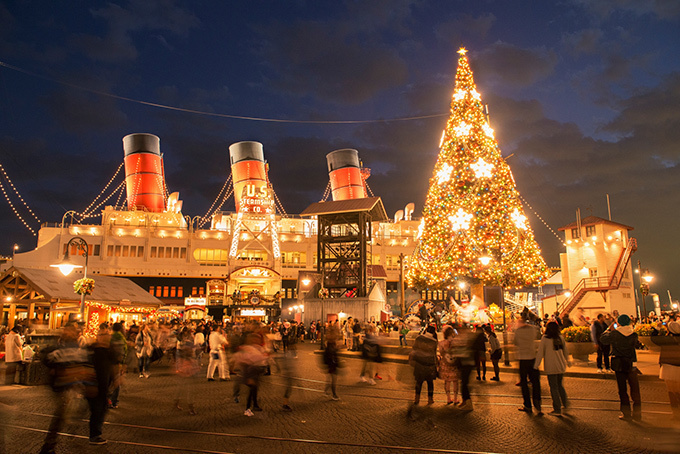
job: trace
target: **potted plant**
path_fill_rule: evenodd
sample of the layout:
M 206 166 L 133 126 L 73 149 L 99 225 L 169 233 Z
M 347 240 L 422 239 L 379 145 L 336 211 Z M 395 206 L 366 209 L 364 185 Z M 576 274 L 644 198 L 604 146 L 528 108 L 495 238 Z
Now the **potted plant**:
M 658 335 L 662 336 L 667 335 L 666 327 L 662 325 L 658 326 L 655 324 L 638 324 L 634 327 L 634 331 L 638 334 L 638 339 L 648 350 L 656 352 L 660 352 L 660 346 L 658 346 L 651 341 L 651 337 L 654 333 L 654 331 L 658 331 Z
M 93 292 L 95 284 L 94 279 L 86 278 L 82 278 L 77 280 L 73 284 L 74 292 L 80 295 L 89 295 Z
M 596 351 L 596 346 L 592 342 L 590 332 L 590 328 L 587 326 L 572 326 L 562 330 L 561 333 L 567 343 L 567 348 L 572 357 L 576 360 L 587 362 L 589 355 Z

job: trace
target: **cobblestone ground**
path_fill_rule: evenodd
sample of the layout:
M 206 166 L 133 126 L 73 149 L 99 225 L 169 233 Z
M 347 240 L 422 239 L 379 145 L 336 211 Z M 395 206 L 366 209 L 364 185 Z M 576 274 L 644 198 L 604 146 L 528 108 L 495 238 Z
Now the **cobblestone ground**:
M 127 374 L 119 408 L 108 412 L 103 434 L 110 442 L 103 446 L 89 446 L 87 439 L 87 409 L 81 400 L 73 411 L 72 422 L 64 427 L 57 453 L 155 453 L 178 452 L 243 453 L 281 452 L 286 453 L 353 453 L 446 452 L 540 453 L 631 453 L 680 452 L 680 426 L 672 421 L 664 384 L 659 381 L 641 381 L 644 410 L 641 424 L 618 421 L 618 400 L 615 381 L 611 378 L 565 378 L 565 387 L 571 402 L 570 414 L 562 418 L 531 416 L 518 411 L 521 401 L 516 375 L 502 374 L 500 383 L 474 380 L 472 384 L 474 411 L 466 413 L 446 405 L 442 381 L 435 381 L 435 405 L 417 407 L 412 421 L 405 415 L 412 396 L 411 369 L 406 365 L 386 363 L 380 365 L 379 372 L 383 379 L 374 386 L 358 381 L 362 362 L 357 359 L 344 359 L 338 392 L 341 401 L 331 401 L 323 392 L 325 378 L 312 344 L 301 344 L 296 365 L 293 393 L 291 399 L 292 412 L 283 412 L 281 408 L 285 377 L 274 369 L 272 376 L 263 377 L 259 401 L 264 411 L 249 417 L 244 416 L 246 389 L 241 390 L 241 404 L 232 401 L 232 382 L 207 382 L 204 375 L 190 379 L 179 379 L 168 364 L 152 365 L 151 378 L 143 379 Z M 0 453 L 38 453 L 53 409 L 51 391 L 46 387 L 0 387 Z M 194 394 L 198 416 L 174 409 L 173 403 L 178 391 L 190 386 Z M 547 381 L 543 376 L 544 411 L 551 407 Z

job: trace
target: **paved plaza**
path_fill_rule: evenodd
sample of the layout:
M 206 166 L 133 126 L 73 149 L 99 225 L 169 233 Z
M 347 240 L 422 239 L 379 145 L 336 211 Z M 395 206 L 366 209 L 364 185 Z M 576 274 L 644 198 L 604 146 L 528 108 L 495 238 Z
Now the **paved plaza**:
M 127 374 L 119 408 L 107 412 L 104 434 L 108 445 L 90 446 L 87 437 L 87 409 L 83 401 L 73 412 L 71 423 L 65 426 L 57 448 L 58 453 L 157 453 L 180 452 L 215 453 L 415 453 L 419 452 L 482 453 L 633 453 L 680 452 L 680 425 L 671 421 L 671 412 L 664 384 L 653 376 L 641 381 L 644 420 L 640 423 L 618 421 L 618 398 L 613 375 L 584 374 L 565 378 L 565 387 L 571 400 L 569 415 L 561 418 L 532 416 L 518 411 L 521 401 L 516 372 L 501 371 L 501 383 L 472 380 L 474 411 L 467 413 L 446 405 L 442 381 L 435 381 L 435 405 L 418 407 L 412 420 L 407 417 L 407 409 L 412 397 L 411 368 L 405 364 L 388 362 L 380 365 L 379 372 L 383 379 L 374 386 L 359 382 L 360 358 L 344 357 L 338 392 L 341 401 L 332 401 L 324 393 L 324 376 L 314 344 L 300 344 L 291 399 L 292 413 L 281 410 L 285 377 L 274 369 L 272 375 L 263 377 L 260 392 L 260 406 L 265 410 L 252 417 L 244 416 L 247 389 L 243 386 L 240 404 L 232 401 L 232 382 L 207 382 L 203 365 L 202 376 L 189 379 L 177 377 L 169 364 L 152 365 L 150 379 Z M 53 404 L 51 391 L 47 386 L 0 386 L 1 453 L 38 453 L 49 424 Z M 197 416 L 172 408 L 179 388 L 191 386 L 195 395 Z M 543 407 L 547 412 L 551 405 L 546 377 L 542 377 Z

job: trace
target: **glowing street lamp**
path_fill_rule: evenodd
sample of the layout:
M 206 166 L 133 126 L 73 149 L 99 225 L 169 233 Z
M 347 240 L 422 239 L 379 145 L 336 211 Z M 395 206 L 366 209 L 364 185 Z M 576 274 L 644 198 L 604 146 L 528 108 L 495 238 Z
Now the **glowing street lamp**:
M 88 252 L 89 250 L 87 242 L 83 238 L 75 236 L 66 245 L 66 250 L 63 260 L 58 263 L 49 266 L 59 268 L 59 269 L 65 277 L 70 274 L 75 268 L 83 268 L 83 279 L 87 278 Z M 73 243 L 77 249 L 77 253 L 85 258 L 84 265 L 82 265 L 73 261 L 70 255 L 70 247 Z M 85 293 L 81 293 L 81 298 L 79 312 L 79 317 L 82 321 L 84 315 L 85 301 Z

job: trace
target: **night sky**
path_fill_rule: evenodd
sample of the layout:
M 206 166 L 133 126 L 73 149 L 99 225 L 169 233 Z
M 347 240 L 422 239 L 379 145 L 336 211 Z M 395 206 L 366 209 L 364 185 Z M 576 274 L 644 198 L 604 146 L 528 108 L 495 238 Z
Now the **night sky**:
M 151 133 L 160 136 L 169 191 L 179 191 L 187 216 L 205 215 L 230 173 L 228 145 L 247 139 L 263 143 L 273 186 L 287 213 L 298 213 L 323 196 L 328 180 L 325 155 L 338 148 L 357 148 L 364 165 L 373 171 L 368 183 L 374 194 L 382 197 L 389 216 L 413 201 L 420 216 L 451 101 L 459 48 L 466 47 L 476 83 L 502 151 L 512 169 L 530 221 L 548 264 L 557 267 L 564 246 L 536 215 L 554 230 L 576 220 L 576 212 L 608 218 L 606 194 L 610 195 L 612 220 L 631 226 L 640 248 L 633 258 L 656 277 L 650 288 L 668 302 L 667 290 L 680 299 L 680 221 L 680 2 L 674 0 L 450 1 L 364 0 L 352 1 L 161 1 L 135 0 L 123 2 L 6 0 L 0 4 L 0 161 L 19 192 L 41 222 L 60 222 L 66 210 L 84 210 L 101 191 L 123 160 L 122 137 L 131 133 Z M 24 250 L 35 247 L 36 239 L 17 218 L 4 198 L 0 198 L 0 253 L 9 255 L 15 242 Z M 15 196 L 11 199 L 33 230 L 40 225 Z M 264 121 L 229 118 L 235 116 L 288 121 Z M 234 210 L 232 197 L 222 210 Z M 155 107 L 138 101 L 172 107 Z

